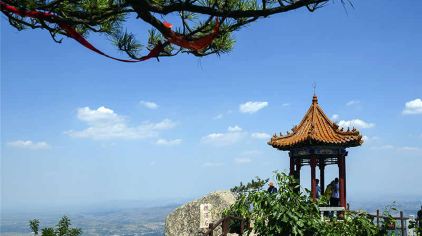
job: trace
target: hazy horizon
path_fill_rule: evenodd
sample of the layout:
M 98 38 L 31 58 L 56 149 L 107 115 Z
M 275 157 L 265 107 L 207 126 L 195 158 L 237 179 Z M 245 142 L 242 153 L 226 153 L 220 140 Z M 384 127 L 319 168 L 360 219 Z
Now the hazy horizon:
M 143 208 L 160 207 L 172 205 L 176 205 L 178 206 L 190 201 L 203 197 L 203 195 L 197 195 L 199 196 L 169 198 L 149 199 L 118 199 L 103 201 L 84 202 L 74 203 L 67 203 L 55 205 L 48 204 L 42 205 L 25 205 L 2 207 L 2 214 L 29 213 L 56 213 L 90 211 L 102 210 L 136 208 Z M 359 206 L 363 204 L 369 204 L 374 203 L 379 206 L 386 206 L 395 203 L 415 203 L 414 209 L 419 209 L 422 204 L 422 195 L 413 195 L 397 194 L 395 195 L 390 195 L 378 196 L 375 198 L 371 196 L 363 196 L 348 198 L 348 201 L 351 205 L 351 209 L 357 209 L 355 203 Z M 216 189 L 215 191 L 229 190 L 227 189 Z

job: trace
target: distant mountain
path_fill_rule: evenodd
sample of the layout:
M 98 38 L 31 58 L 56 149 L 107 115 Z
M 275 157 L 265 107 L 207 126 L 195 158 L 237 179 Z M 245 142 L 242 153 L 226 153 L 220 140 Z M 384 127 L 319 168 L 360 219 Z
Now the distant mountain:
M 68 215 L 71 219 L 73 226 L 82 228 L 84 236 L 96 236 L 113 235 L 126 236 L 147 235 L 152 236 L 164 234 L 164 225 L 165 217 L 175 208 L 180 204 L 173 204 L 164 206 L 152 207 L 117 209 L 98 209 L 94 211 L 87 211 Z M 2 218 L 0 233 L 5 236 L 14 235 L 31 235 L 29 231 L 28 221 L 34 217 L 25 216 L 23 213 L 16 215 L 9 215 Z M 35 217 L 41 220 L 41 227 L 54 226 L 62 215 L 58 214 L 46 214 Z

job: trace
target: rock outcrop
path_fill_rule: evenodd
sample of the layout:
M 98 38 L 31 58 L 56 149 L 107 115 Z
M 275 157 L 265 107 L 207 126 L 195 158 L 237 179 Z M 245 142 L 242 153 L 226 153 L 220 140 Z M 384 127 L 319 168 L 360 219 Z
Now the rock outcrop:
M 211 213 L 212 222 L 219 220 L 222 216 L 223 210 L 234 204 L 235 200 L 235 196 L 232 192 L 228 191 L 218 191 L 209 194 L 201 198 L 185 204 L 177 208 L 166 217 L 165 228 L 165 236 L 192 236 L 201 235 L 201 233 L 205 231 L 200 229 L 200 204 L 212 204 Z M 221 234 L 221 227 L 218 227 L 218 230 L 215 231 L 215 235 Z

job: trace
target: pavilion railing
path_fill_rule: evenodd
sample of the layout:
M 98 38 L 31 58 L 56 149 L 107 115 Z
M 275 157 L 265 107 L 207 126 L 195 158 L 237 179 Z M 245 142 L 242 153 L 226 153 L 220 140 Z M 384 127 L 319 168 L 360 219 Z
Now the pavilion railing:
M 321 220 L 324 220 L 324 213 L 327 212 L 333 212 L 333 215 L 336 217 L 337 216 L 339 212 L 343 212 L 346 209 L 343 207 L 319 207 L 319 209 L 321 216 Z

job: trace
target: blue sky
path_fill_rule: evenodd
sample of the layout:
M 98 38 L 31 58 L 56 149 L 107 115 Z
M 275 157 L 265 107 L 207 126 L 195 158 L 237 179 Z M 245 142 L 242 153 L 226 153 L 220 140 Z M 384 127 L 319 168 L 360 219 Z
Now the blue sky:
M 114 200 L 193 198 L 218 189 L 226 189 L 256 176 L 267 177 L 276 169 L 284 170 L 288 168 L 288 153 L 275 150 L 267 145 L 268 135 L 289 130 L 299 122 L 312 102 L 312 83 L 316 83 L 320 104 L 328 115 L 344 125 L 351 124 L 356 125 L 367 140 L 362 147 L 350 149 L 347 163 L 348 199 L 372 199 L 421 198 L 422 136 L 422 32 L 420 28 L 422 21 L 422 1 L 354 1 L 355 9 L 349 8 L 345 11 L 338 1 L 312 14 L 304 10 L 300 10 L 264 19 L 234 34 L 237 44 L 230 54 L 199 59 L 185 55 L 133 64 L 116 62 L 92 53 L 70 39 L 65 39 L 62 44 L 55 44 L 43 30 L 18 32 L 10 27 L 5 19 L 1 18 L 1 151 L 2 207 L 11 209 L 32 206 L 58 206 L 99 203 Z M 93 37 L 92 41 L 100 48 L 115 55 L 120 55 L 103 39 Z M 304 186 L 309 186 L 309 169 L 305 168 L 302 175 Z M 336 168 L 329 167 L 327 179 L 335 178 Z

